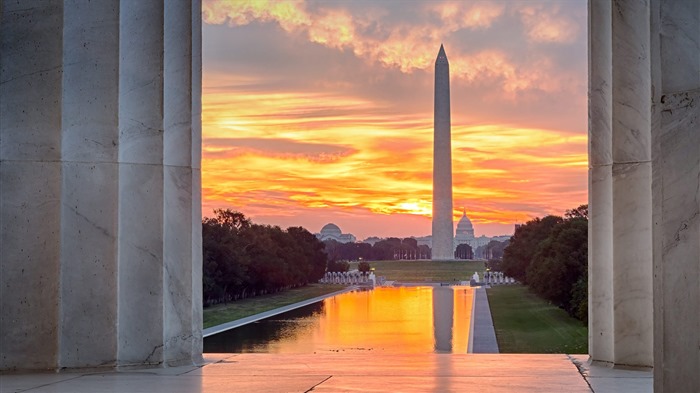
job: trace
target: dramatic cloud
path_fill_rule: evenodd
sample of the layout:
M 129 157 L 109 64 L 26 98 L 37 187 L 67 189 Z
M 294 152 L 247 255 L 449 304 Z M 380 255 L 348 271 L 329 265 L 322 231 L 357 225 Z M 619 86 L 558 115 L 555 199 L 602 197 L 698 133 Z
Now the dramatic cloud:
M 519 11 L 526 29 L 527 36 L 531 41 L 538 42 L 569 43 L 574 42 L 579 35 L 580 27 L 572 17 L 561 12 L 559 5 L 550 5 L 546 7 L 541 5 L 523 7 Z
M 311 10 L 304 1 L 205 0 L 203 7 L 204 22 L 212 24 L 227 24 L 233 27 L 246 25 L 255 22 L 273 22 L 290 34 L 303 35 L 311 42 L 339 50 L 348 50 L 364 60 L 409 73 L 419 70 L 430 70 L 434 62 L 436 43 L 442 41 L 449 43 L 451 34 L 463 30 L 485 30 L 506 12 L 506 3 L 475 2 L 411 3 L 418 12 L 436 16 L 412 23 L 385 19 L 381 13 L 367 13 L 355 15 L 333 3 Z M 499 81 L 502 89 L 512 99 L 514 93 L 521 90 L 534 89 L 550 92 L 569 88 L 560 78 L 552 78 L 555 70 L 550 61 L 538 59 L 524 63 L 516 61 L 506 52 L 495 48 L 476 51 L 448 51 L 452 69 L 452 78 L 463 79 L 470 83 L 483 79 Z M 519 14 L 524 25 L 524 34 L 533 42 L 573 42 L 579 35 L 579 28 L 571 18 L 541 6 L 523 6 L 516 2 L 513 12 Z
M 465 206 L 479 234 L 511 233 L 512 224 L 545 214 L 559 214 L 586 201 L 586 99 L 585 2 L 433 2 L 361 2 L 204 0 L 203 173 L 204 215 L 221 206 L 239 210 L 259 221 L 283 226 L 302 225 L 313 231 L 332 221 L 361 238 L 372 235 L 429 235 L 432 194 L 432 143 L 433 65 L 440 42 L 445 44 L 451 67 L 454 199 L 456 220 Z

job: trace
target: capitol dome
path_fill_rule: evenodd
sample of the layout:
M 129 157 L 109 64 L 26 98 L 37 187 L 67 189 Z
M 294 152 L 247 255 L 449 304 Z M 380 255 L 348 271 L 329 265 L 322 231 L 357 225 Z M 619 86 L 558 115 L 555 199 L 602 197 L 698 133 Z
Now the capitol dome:
M 334 237 L 339 237 L 342 233 L 341 229 L 336 225 L 332 223 L 331 223 L 324 225 L 320 232 L 321 235 L 325 237 L 329 236 Z
M 456 240 L 465 241 L 469 240 L 474 239 L 474 230 L 473 225 L 469 218 L 466 215 L 466 210 L 464 210 L 463 215 L 457 225 L 455 238 Z

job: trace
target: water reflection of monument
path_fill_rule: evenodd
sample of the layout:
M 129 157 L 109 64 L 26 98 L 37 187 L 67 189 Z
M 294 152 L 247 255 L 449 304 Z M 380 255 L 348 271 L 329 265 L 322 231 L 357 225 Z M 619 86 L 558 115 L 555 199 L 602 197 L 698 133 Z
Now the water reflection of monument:
M 433 307 L 433 319 L 435 343 L 435 352 L 440 353 L 451 353 L 453 348 L 453 324 L 454 302 L 454 292 L 452 287 L 435 287 L 433 291 L 433 297 L 432 301 Z
M 364 352 L 369 350 L 388 353 L 468 353 L 468 346 L 473 290 L 468 287 L 378 287 L 372 290 L 348 292 L 323 301 L 215 335 L 207 337 L 204 341 L 205 352 L 223 352 L 310 353 L 328 351 Z

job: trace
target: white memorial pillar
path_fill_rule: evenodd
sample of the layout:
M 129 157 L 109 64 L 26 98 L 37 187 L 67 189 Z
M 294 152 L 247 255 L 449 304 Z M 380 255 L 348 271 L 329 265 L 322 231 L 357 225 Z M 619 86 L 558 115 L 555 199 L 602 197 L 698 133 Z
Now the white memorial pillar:
M 192 299 L 191 306 L 192 318 L 191 323 L 193 335 L 192 346 L 193 361 L 200 361 L 203 350 L 203 339 L 202 335 L 203 319 L 203 279 L 202 227 L 201 166 L 202 134 L 202 9 L 201 0 L 191 0 L 192 35 L 191 70 L 192 74 L 191 79 L 191 149 L 192 190 L 191 194 L 192 200 L 191 220 L 192 230 L 192 256 L 191 260 L 192 286 L 191 293 Z
M 164 298 L 163 278 L 164 264 L 163 218 L 163 40 L 163 0 L 145 2 L 137 1 L 120 1 L 119 128 L 120 133 L 119 144 L 119 303 L 119 361 L 123 364 L 158 363 L 163 362 Z
M 169 338 L 164 343 L 164 360 L 177 365 L 181 359 L 190 359 L 194 341 L 192 302 L 197 300 L 192 297 L 193 283 L 192 265 L 193 251 L 193 192 L 192 145 L 193 136 L 192 107 L 193 100 L 192 93 L 192 41 L 193 7 L 191 3 L 166 1 L 164 16 L 164 88 L 163 92 L 164 106 L 164 136 L 163 166 L 164 170 L 163 241 L 164 268 L 163 272 L 164 288 L 169 288 L 164 294 L 164 336 Z M 200 205 L 196 205 L 197 211 L 201 211 Z M 201 227 L 201 218 L 196 222 Z
M 88 2 L 70 0 L 3 3 L 0 25 L 0 183 L 0 260 L 1 270 L 0 369 L 49 369 L 157 364 L 172 365 L 200 362 L 202 349 L 201 158 L 201 4 L 199 0 L 146 2 L 119 0 Z
M 597 86 L 612 88 L 613 166 L 613 244 L 614 315 L 610 318 L 614 327 L 613 360 L 614 365 L 650 367 L 654 366 L 654 391 L 659 392 L 681 392 L 700 391 L 700 249 L 700 134 L 698 130 L 700 91 L 700 3 L 691 1 L 656 0 L 642 1 L 613 1 L 611 11 L 601 12 L 606 2 L 591 0 L 589 4 L 590 26 L 590 103 L 591 167 L 595 167 L 594 147 L 600 124 L 608 120 Z M 604 360 L 604 346 L 595 316 L 603 312 L 595 301 L 604 279 L 601 275 L 600 247 L 604 242 L 595 230 L 605 225 L 596 208 L 601 192 L 598 181 L 590 183 L 591 217 L 590 270 L 591 360 Z M 597 83 L 604 69 L 595 65 L 608 59 L 597 38 L 608 35 L 608 26 L 612 26 L 612 77 L 609 85 Z M 613 18 L 608 23 L 608 12 Z
M 589 221 L 588 250 L 589 338 L 589 353 L 593 361 L 604 362 L 613 362 L 613 267 L 612 219 L 613 215 L 612 188 L 612 55 L 611 47 L 612 43 L 611 21 L 612 8 L 609 0 L 589 0 L 589 94 L 588 98 L 589 118 Z
M 653 150 L 654 254 L 655 293 L 654 298 L 654 391 L 663 393 L 684 392 L 700 392 L 700 2 L 693 1 L 652 0 L 651 4 L 653 107 Z
M 653 275 L 651 217 L 651 89 L 649 5 L 647 1 L 614 0 L 612 4 L 612 86 L 613 230 L 613 251 L 614 349 L 613 360 L 616 365 L 651 367 L 653 363 Z
M 118 0 L 108 0 L 89 3 L 71 0 L 64 3 L 63 23 L 62 138 L 61 269 L 60 322 L 60 355 L 59 364 L 63 367 L 86 367 L 114 362 L 117 350 L 117 259 L 118 159 L 119 133 L 117 118 L 118 104 L 119 33 Z
M 61 97 L 62 75 L 63 1 L 37 1 L 3 2 L 0 15 L 0 140 L 0 270 L 0 307 L 2 314 L 0 321 L 0 369 L 29 368 L 35 369 L 52 368 L 58 361 L 61 231 Z

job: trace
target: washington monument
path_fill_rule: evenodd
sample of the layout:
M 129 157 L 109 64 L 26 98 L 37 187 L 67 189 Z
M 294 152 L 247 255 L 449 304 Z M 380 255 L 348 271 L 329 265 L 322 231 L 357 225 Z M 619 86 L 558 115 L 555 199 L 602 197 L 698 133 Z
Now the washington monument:
M 450 99 L 449 74 L 449 63 L 442 44 L 435 63 L 434 121 L 434 150 L 433 173 L 432 234 L 432 260 L 454 260 L 452 189 L 451 143 Z

